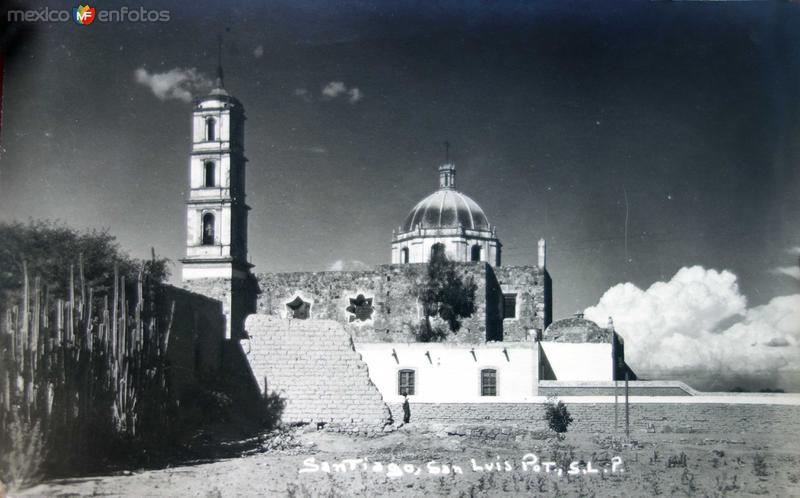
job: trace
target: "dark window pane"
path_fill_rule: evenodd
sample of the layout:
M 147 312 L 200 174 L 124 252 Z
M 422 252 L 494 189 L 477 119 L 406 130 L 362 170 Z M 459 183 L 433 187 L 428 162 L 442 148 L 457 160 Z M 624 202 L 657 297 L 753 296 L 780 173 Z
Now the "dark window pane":
M 213 161 L 209 161 L 204 164 L 204 174 L 205 178 L 204 185 L 206 187 L 213 187 L 215 184 L 215 165 Z
M 481 396 L 496 396 L 497 392 L 496 381 L 496 370 L 490 369 L 481 370 Z
M 516 294 L 503 294 L 503 319 L 516 318 Z
M 482 261 L 481 260 L 481 247 L 478 245 L 473 245 L 471 249 L 471 261 L 476 262 Z
M 398 393 L 401 395 L 415 395 L 415 374 L 414 370 L 400 370 L 398 373 Z
M 216 121 L 212 118 L 208 118 L 206 121 L 206 141 L 215 141 L 215 127 Z
M 214 245 L 215 236 L 214 229 L 215 221 L 214 214 L 208 213 L 203 216 L 202 221 L 202 245 Z

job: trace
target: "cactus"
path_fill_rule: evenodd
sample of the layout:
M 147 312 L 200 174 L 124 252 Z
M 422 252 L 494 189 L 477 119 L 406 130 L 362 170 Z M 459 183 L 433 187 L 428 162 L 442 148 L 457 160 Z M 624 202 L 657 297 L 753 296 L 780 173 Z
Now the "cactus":
M 70 267 L 70 286 L 67 300 L 50 301 L 48 289 L 41 289 L 41 278 L 35 277 L 31 286 L 27 265 L 23 262 L 23 285 L 19 304 L 7 308 L 4 327 L 0 328 L 0 446 L 8 444 L 11 424 L 15 421 L 42 429 L 45 446 L 57 445 L 59 454 L 78 445 L 100 427 L 109 427 L 113 433 L 132 440 L 142 433 L 141 423 L 149 417 L 164 421 L 171 400 L 167 375 L 167 346 L 174 308 L 174 302 L 164 320 L 159 320 L 156 284 L 151 285 L 141 271 L 138 276 L 132 303 L 127 303 L 125 278 L 115 268 L 113 295 L 97 299 L 92 288 L 87 289 L 82 256 L 78 263 L 77 287 L 74 267 Z M 156 413 L 142 414 L 146 408 Z M 146 398 L 146 406 L 139 402 Z

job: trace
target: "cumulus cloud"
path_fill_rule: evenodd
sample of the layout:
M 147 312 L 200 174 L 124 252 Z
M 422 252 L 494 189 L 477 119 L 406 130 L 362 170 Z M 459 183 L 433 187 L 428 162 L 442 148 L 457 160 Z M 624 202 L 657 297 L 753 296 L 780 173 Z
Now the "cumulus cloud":
M 259 45 L 254 49 L 253 54 L 255 58 L 261 58 L 264 54 L 264 49 L 263 45 Z
M 776 274 L 788 276 L 795 279 L 800 280 L 800 266 L 791 266 L 789 267 L 779 267 L 772 270 L 772 272 Z
M 327 100 L 335 99 L 341 97 L 345 98 L 352 104 L 354 104 L 363 98 L 363 94 L 359 88 L 353 87 L 348 88 L 343 81 L 331 81 L 322 88 L 322 97 Z
M 797 280 L 800 280 L 800 260 L 797 265 L 791 266 L 778 267 L 771 270 L 773 274 L 788 276 Z M 800 256 L 800 247 L 792 247 L 787 250 L 788 253 L 794 256 Z
M 328 271 L 357 271 L 368 270 L 370 269 L 369 265 L 361 261 L 357 260 L 352 260 L 346 261 L 341 259 L 334 262 L 329 266 Z
M 193 96 L 198 93 L 208 91 L 212 86 L 212 82 L 195 68 L 173 68 L 168 71 L 159 73 L 155 72 L 151 73 L 142 67 L 135 70 L 134 75 L 136 82 L 149 88 L 158 99 L 162 100 L 175 99 L 190 102 Z
M 613 317 L 616 329 L 625 339 L 626 360 L 641 378 L 671 378 L 683 380 L 701 389 L 725 390 L 737 386 L 748 388 L 778 387 L 786 389 L 800 389 L 800 295 L 780 296 L 761 306 L 748 307 L 746 298 L 741 293 L 734 273 L 695 266 L 682 268 L 668 282 L 656 282 L 644 291 L 630 283 L 618 284 L 607 291 L 596 305 L 585 310 L 586 317 L 604 326 L 609 316 Z

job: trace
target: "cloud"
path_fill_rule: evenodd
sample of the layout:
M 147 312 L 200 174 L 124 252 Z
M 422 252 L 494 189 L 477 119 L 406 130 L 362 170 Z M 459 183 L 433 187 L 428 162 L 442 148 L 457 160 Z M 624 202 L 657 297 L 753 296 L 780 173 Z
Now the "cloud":
M 800 261 L 798 261 L 798 264 L 793 266 L 778 267 L 771 270 L 771 273 L 779 275 L 788 276 L 797 280 L 800 280 Z M 792 247 L 787 250 L 788 253 L 794 256 L 800 256 L 800 247 Z
M 212 86 L 212 81 L 194 68 L 173 68 L 166 72 L 150 73 L 143 67 L 135 70 L 134 75 L 136 82 L 149 88 L 158 99 L 162 100 L 175 99 L 190 102 L 195 94 L 208 91 Z
M 343 260 L 338 260 L 329 265 L 328 271 L 358 271 L 369 270 L 370 266 L 365 263 L 361 261 L 355 260 L 351 260 L 347 261 Z
M 335 98 L 338 96 L 347 92 L 347 88 L 343 82 L 339 81 L 331 81 L 323 87 L 322 92 L 323 96 L 330 98 Z
M 311 102 L 311 95 L 309 91 L 305 88 L 296 88 L 294 91 L 294 95 L 298 97 L 307 102 Z
M 261 58 L 264 54 L 264 49 L 263 45 L 259 45 L 254 49 L 253 54 L 255 58 Z
M 585 316 L 604 327 L 609 316 L 613 317 L 616 329 L 625 339 L 627 361 L 640 377 L 681 379 L 700 389 L 724 390 L 734 387 L 800 389 L 800 294 L 776 297 L 766 304 L 748 308 L 746 298 L 740 292 L 735 274 L 696 266 L 682 268 L 667 282 L 656 282 L 644 291 L 630 283 L 618 284 L 607 291 L 596 305 L 585 309 Z
M 338 98 L 339 97 L 346 97 L 351 104 L 355 104 L 363 98 L 363 94 L 359 88 L 355 87 L 348 88 L 343 81 L 331 81 L 324 86 L 321 91 L 323 99 L 329 100 Z
M 772 270 L 772 273 L 788 276 L 798 280 L 800 280 L 800 266 L 792 266 L 788 267 L 779 267 Z
M 362 94 L 360 90 L 357 88 L 353 88 L 348 91 L 349 99 L 347 100 L 351 103 L 355 103 L 362 99 Z

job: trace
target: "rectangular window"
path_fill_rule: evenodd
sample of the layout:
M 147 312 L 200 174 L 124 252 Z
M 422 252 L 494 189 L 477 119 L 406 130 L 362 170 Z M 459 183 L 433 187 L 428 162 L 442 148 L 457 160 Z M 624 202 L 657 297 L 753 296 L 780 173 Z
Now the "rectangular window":
M 512 319 L 516 318 L 516 306 L 517 294 L 503 294 L 503 319 Z
M 398 372 L 398 394 L 403 395 L 415 395 L 415 372 L 416 371 L 412 370 L 405 369 Z
M 497 396 L 497 382 L 496 370 L 492 369 L 482 369 L 481 372 L 481 396 Z

